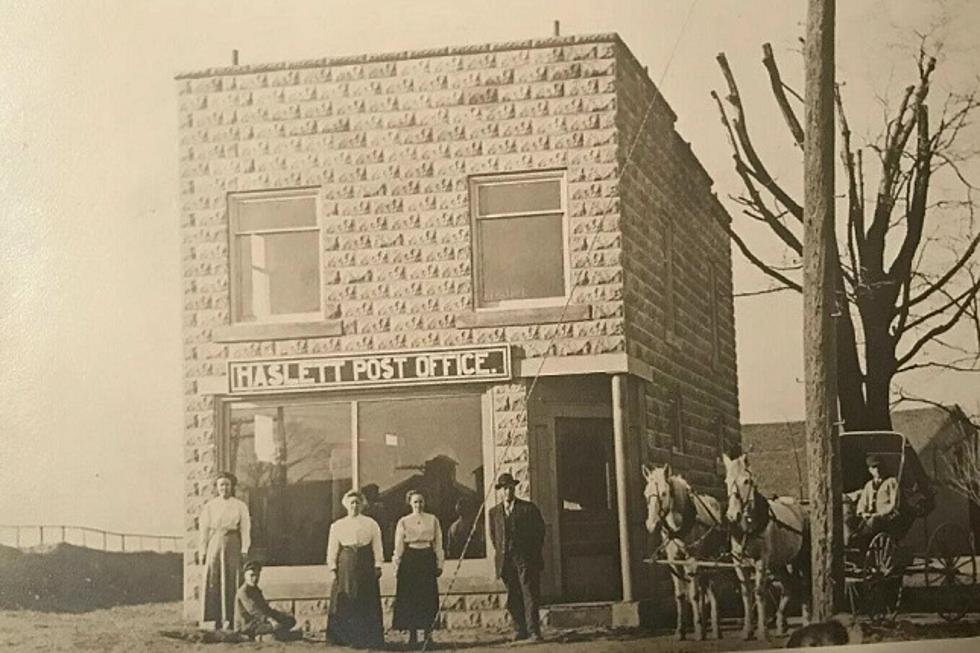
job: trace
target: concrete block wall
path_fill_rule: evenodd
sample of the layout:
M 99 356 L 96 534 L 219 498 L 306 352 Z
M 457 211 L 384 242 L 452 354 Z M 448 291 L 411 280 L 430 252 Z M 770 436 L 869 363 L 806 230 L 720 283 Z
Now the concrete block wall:
M 719 418 L 728 442 L 739 440 L 739 422 L 730 242 L 719 222 L 730 219 L 711 191 L 712 181 L 674 127 L 676 116 L 626 46 L 620 46 L 617 71 L 620 180 L 627 352 L 653 366 L 653 381 L 645 385 L 645 461 L 662 463 L 669 461 L 698 488 L 720 490 L 723 481 L 717 472 Z M 673 222 L 673 296 L 668 298 L 666 232 L 668 220 Z M 671 405 L 674 396 L 681 396 L 683 448 L 674 440 Z M 669 301 L 674 303 L 674 322 L 671 326 L 666 312 Z M 715 285 L 713 293 L 708 268 L 714 269 Z

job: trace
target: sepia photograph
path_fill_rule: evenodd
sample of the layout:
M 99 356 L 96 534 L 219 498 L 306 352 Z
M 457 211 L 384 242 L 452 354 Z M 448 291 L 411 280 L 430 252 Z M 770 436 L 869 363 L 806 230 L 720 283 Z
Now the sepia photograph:
M 0 0 L 0 460 L 0 649 L 15 651 L 537 651 L 541 653 L 710 653 L 820 647 L 843 651 L 966 651 L 980 648 L 980 183 L 980 2 L 963 0 Z

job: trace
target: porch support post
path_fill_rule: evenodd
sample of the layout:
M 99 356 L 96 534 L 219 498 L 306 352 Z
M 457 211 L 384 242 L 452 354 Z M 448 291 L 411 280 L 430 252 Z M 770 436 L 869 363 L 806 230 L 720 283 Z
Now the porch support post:
M 611 378 L 611 384 L 615 470 L 620 564 L 622 581 L 622 601 L 633 601 L 633 593 L 631 573 L 631 561 L 629 541 L 629 527 L 627 505 L 626 416 L 627 378 L 626 374 L 614 374 Z

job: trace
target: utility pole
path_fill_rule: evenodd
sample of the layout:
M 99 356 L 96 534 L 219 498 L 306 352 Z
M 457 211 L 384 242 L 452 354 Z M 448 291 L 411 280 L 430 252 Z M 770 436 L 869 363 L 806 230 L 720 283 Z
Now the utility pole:
M 824 621 L 833 615 L 837 597 L 842 594 L 843 560 L 839 444 L 837 430 L 836 338 L 833 314 L 837 311 L 835 297 L 836 253 L 834 223 L 834 160 L 835 0 L 808 0 L 805 51 L 804 241 L 803 264 L 805 401 L 806 405 L 806 444 L 810 506 L 809 519 L 811 540 L 812 614 L 814 620 Z

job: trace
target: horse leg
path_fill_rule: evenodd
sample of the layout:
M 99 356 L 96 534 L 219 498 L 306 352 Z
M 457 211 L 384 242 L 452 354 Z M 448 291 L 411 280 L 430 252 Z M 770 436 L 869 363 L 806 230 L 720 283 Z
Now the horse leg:
M 747 571 L 739 567 L 737 570 L 737 574 L 740 585 L 740 590 L 743 607 L 743 612 L 744 616 L 742 634 L 743 639 L 747 640 L 751 639 L 752 610 L 751 599 L 751 589 Z
M 712 637 L 717 640 L 721 638 L 720 633 L 720 627 L 718 619 L 718 607 L 717 598 L 712 581 L 708 579 L 705 590 L 710 609 L 711 633 Z
M 702 602 L 699 585 L 700 579 L 696 570 L 694 570 L 688 575 L 689 589 L 689 601 L 692 612 L 693 635 L 696 640 L 704 640 Z
M 678 576 L 681 572 L 680 568 L 674 567 L 673 569 L 674 576 L 673 580 L 674 584 L 674 591 L 676 615 L 676 619 L 675 638 L 679 640 L 685 639 L 684 615 L 684 606 L 686 602 L 686 593 L 683 584 L 683 580 Z
M 776 612 L 776 627 L 777 635 L 781 636 L 785 634 L 785 629 L 786 625 L 785 620 L 785 611 L 790 599 L 789 589 L 790 585 L 788 581 L 783 584 Z
M 758 563 L 754 571 L 754 597 L 756 605 L 757 619 L 757 638 L 761 641 L 767 640 L 766 607 L 765 595 L 766 591 L 766 565 L 764 563 Z

